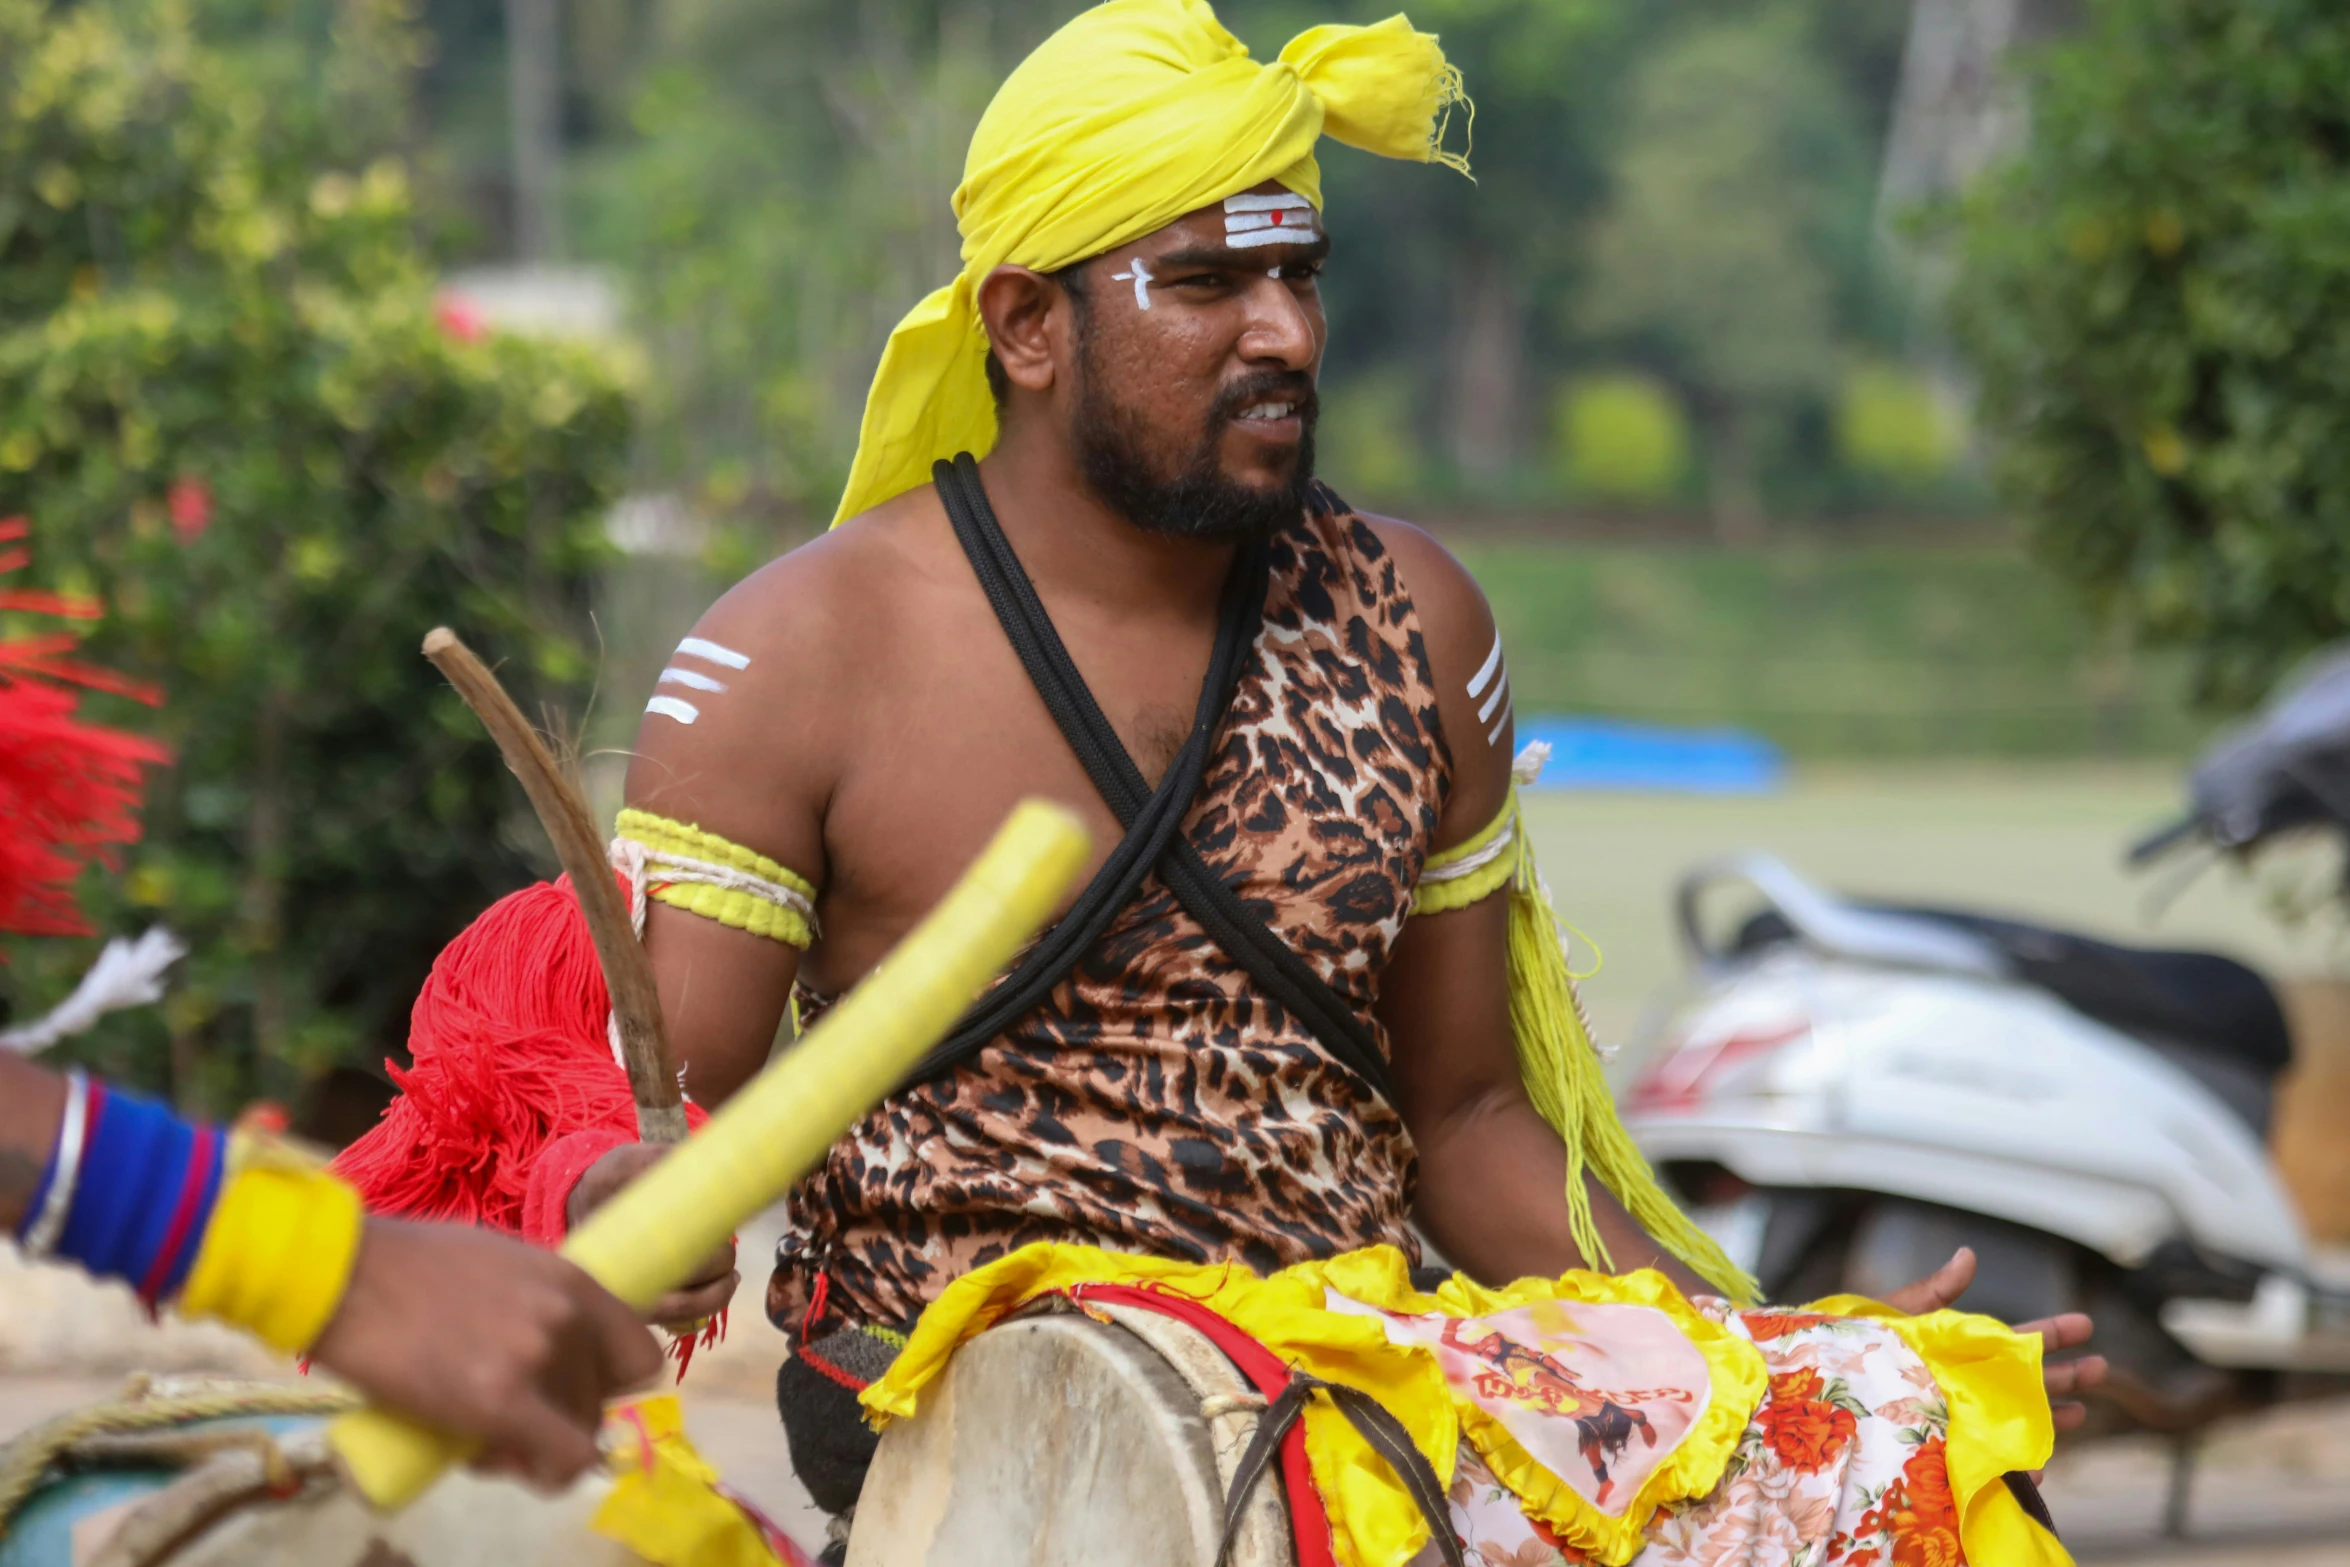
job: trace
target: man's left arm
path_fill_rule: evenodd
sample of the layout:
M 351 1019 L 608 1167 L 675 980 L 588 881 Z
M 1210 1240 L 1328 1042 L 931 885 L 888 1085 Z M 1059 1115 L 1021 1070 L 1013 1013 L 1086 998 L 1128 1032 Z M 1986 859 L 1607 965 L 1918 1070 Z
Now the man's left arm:
M 1389 1038 L 1401 1111 L 1420 1151 L 1420 1177 L 1414 1219 L 1453 1266 L 1488 1284 L 1603 1264 L 1583 1256 L 1572 1235 L 1565 1192 L 1566 1149 L 1524 1091 L 1509 1012 L 1506 897 L 1498 892 L 1464 908 L 1410 917 L 1382 980 L 1378 1011 Z M 1463 843 L 1489 825 L 1507 802 L 1514 738 L 1506 659 L 1485 597 L 1465 568 L 1427 534 L 1407 524 L 1378 518 L 1372 525 L 1395 555 L 1417 610 L 1454 769 L 1431 852 Z M 1609 1271 L 1657 1267 L 1686 1294 L 1715 1291 L 1655 1242 L 1595 1178 L 1584 1176 Z M 1964 1248 L 1938 1272 L 1889 1295 L 1886 1303 L 1916 1314 L 1952 1305 L 1971 1283 L 1975 1258 Z M 2099 1356 L 2047 1363 L 2048 1391 L 2060 1398 L 2103 1381 L 2107 1365 Z M 2072 1313 L 2020 1327 L 2041 1334 L 2050 1354 L 2077 1349 L 2091 1337 L 2088 1317 Z M 2056 1405 L 2058 1427 L 2079 1425 L 2086 1412 L 2076 1403 Z
M 1506 967 L 1506 898 L 1498 893 L 1458 910 L 1411 917 L 1382 980 L 1379 1013 L 1390 1038 L 1400 1106 L 1421 1155 L 1415 1218 L 1439 1251 L 1465 1272 L 1492 1283 L 1604 1264 L 1583 1255 L 1574 1241 L 1565 1200 L 1566 1152 L 1558 1134 L 1540 1115 L 1524 1091 L 1510 1019 Z M 1489 825 L 1507 802 L 1514 742 L 1507 667 L 1489 608 L 1472 578 L 1442 547 L 1415 527 L 1382 519 L 1374 524 L 1413 591 L 1452 761 L 1451 783 L 1432 848 L 1441 852 Z M 1612 1271 L 1658 1266 L 1686 1293 L 1710 1293 L 1712 1289 L 1656 1244 L 1597 1180 L 1585 1177 Z

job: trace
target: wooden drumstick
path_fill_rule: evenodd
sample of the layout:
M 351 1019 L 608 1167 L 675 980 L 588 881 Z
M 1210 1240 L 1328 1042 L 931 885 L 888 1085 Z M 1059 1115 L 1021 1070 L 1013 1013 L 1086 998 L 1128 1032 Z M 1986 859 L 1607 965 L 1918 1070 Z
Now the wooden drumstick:
M 715 1114 L 698 1135 L 651 1168 L 575 1228 L 560 1251 L 624 1302 L 642 1309 L 685 1280 L 726 1236 L 782 1194 L 944 1037 L 979 993 L 1046 921 L 1087 864 L 1089 835 L 1073 811 L 1031 799 L 1021 804 L 939 905 L 792 1049 L 783 1054 Z M 404 1507 L 469 1450 L 463 1444 L 398 1416 L 371 1410 L 337 1420 L 331 1438 L 355 1487 L 378 1508 Z
M 511 771 L 521 782 L 573 886 L 594 943 L 611 1002 L 623 1060 L 635 1106 L 640 1141 L 653 1144 L 682 1144 L 687 1134 L 680 1083 L 668 1049 L 653 970 L 621 900 L 586 801 L 489 668 L 445 625 L 428 632 L 421 648 L 490 731 Z

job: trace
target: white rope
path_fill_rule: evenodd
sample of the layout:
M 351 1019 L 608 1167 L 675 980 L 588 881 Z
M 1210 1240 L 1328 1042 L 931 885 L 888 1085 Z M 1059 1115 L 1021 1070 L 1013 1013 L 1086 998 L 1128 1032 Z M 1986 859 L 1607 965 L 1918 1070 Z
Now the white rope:
M 759 901 L 796 913 L 816 930 L 815 911 L 811 900 L 795 889 L 729 866 L 652 849 L 633 839 L 616 836 L 609 848 L 610 862 L 631 881 L 631 923 L 641 940 L 652 885 L 697 884 L 746 893 Z
M 159 1001 L 164 993 L 163 972 L 188 950 L 168 929 L 156 925 L 134 939 L 111 939 L 69 997 L 38 1020 L 0 1032 L 0 1047 L 27 1055 L 40 1053 L 65 1038 L 85 1032 L 107 1013 Z
M 1505 824 L 1492 840 L 1474 852 L 1457 860 L 1425 868 L 1420 878 L 1422 884 L 1450 882 L 1475 874 L 1510 851 L 1516 841 L 1515 818 Z

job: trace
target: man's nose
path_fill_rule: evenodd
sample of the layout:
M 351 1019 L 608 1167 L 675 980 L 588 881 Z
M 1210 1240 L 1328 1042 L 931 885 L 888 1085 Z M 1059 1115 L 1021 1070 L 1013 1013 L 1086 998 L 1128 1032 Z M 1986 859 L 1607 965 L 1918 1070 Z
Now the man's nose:
M 1258 280 L 1250 292 L 1251 317 L 1238 348 L 1243 359 L 1252 365 L 1298 371 L 1311 370 L 1320 350 L 1314 319 L 1291 286 L 1276 276 Z

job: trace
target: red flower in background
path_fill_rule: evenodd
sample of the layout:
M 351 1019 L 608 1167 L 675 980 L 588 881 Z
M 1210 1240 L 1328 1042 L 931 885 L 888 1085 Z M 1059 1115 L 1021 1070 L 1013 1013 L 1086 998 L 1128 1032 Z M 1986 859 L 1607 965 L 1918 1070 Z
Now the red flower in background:
M 183 475 L 174 482 L 167 494 L 167 509 L 176 534 L 182 544 L 192 544 L 206 531 L 213 514 L 213 498 L 208 483 L 200 477 Z
M 469 343 L 478 341 L 488 334 L 487 323 L 477 308 L 461 296 L 454 294 L 442 294 L 437 302 L 436 319 L 444 334 L 455 341 Z
M 153 704 L 161 699 L 152 687 L 68 658 L 75 639 L 67 632 L 0 640 L 0 931 L 34 934 L 84 935 L 90 930 L 73 897 L 73 885 L 86 863 L 108 859 L 114 847 L 136 841 L 144 768 L 169 761 L 169 752 L 152 740 L 78 719 L 78 687 L 124 695 Z M 0 610 L 88 620 L 100 612 L 93 601 L 34 590 L 0 590 Z M 0 518 L 0 574 L 22 568 L 31 556 L 20 544 L 30 530 L 24 517 Z

